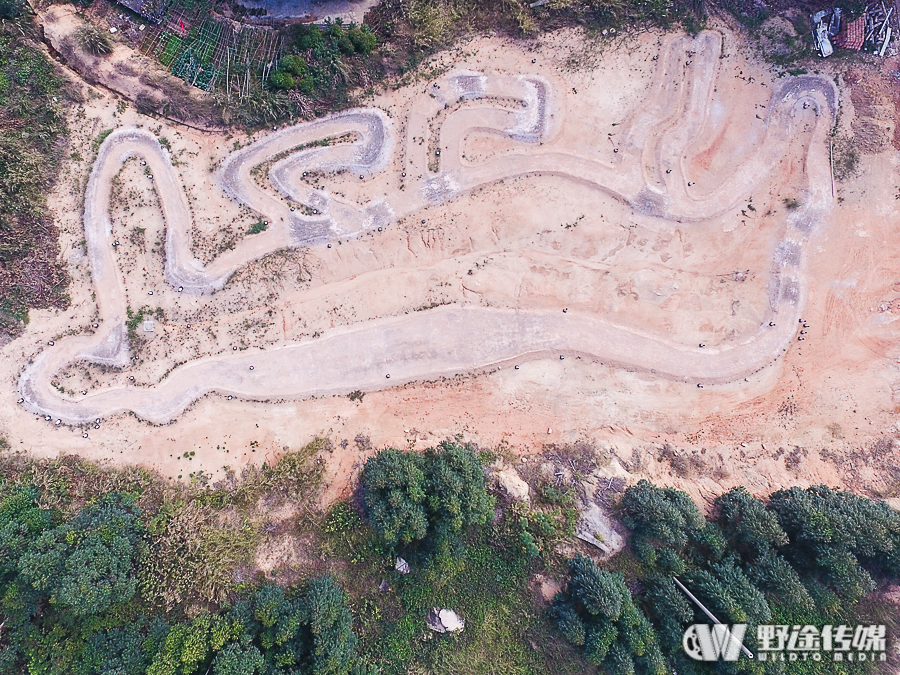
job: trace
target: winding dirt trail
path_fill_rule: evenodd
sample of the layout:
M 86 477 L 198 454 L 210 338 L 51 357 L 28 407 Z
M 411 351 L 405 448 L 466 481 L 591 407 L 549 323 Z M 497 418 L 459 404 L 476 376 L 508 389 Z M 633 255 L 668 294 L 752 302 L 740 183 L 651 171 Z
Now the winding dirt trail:
M 713 188 L 695 190 L 685 160 L 705 137 L 711 91 L 717 79 L 721 40 L 714 32 L 671 40 L 659 60 L 658 78 L 647 99 L 630 120 L 611 160 L 553 149 L 560 120 L 551 85 L 535 77 L 494 76 L 471 72 L 455 73 L 433 84 L 429 104 L 415 107 L 400 139 L 391 119 L 377 109 L 354 110 L 281 130 L 228 156 L 217 171 L 221 189 L 268 220 L 267 232 L 242 242 L 204 267 L 190 250 L 191 214 L 168 153 L 151 133 L 137 129 L 118 129 L 103 142 L 87 187 L 84 224 L 100 319 L 94 334 L 69 337 L 43 350 L 19 378 L 20 403 L 30 410 L 65 424 L 82 424 L 127 411 L 156 424 L 172 421 L 197 399 L 211 392 L 257 400 L 297 398 L 378 389 L 408 382 L 475 371 L 550 355 L 576 355 L 672 379 L 700 384 L 735 381 L 763 368 L 784 353 L 806 301 L 803 246 L 832 208 L 826 136 L 834 120 L 835 90 L 830 80 L 809 76 L 784 79 L 768 104 L 765 140 Z M 425 207 L 505 179 L 526 175 L 555 175 L 593 187 L 625 202 L 643 214 L 674 222 L 702 220 L 734 208 L 771 172 L 801 128 L 808 128 L 808 199 L 792 214 L 772 260 L 765 317 L 758 329 L 723 347 L 687 348 L 654 334 L 623 329 L 588 314 L 451 306 L 334 329 L 314 340 L 255 353 L 201 358 L 176 368 L 155 387 L 121 387 L 75 398 L 62 395 L 50 384 L 53 374 L 71 362 L 83 360 L 121 367 L 129 362 L 124 281 L 112 255 L 115 238 L 108 212 L 112 180 L 127 157 L 142 157 L 158 194 L 166 225 L 166 278 L 180 293 L 213 294 L 234 272 L 251 262 L 284 247 L 318 246 L 385 228 Z M 362 204 L 344 200 L 303 180 L 308 173 L 348 172 L 364 182 L 385 170 L 399 145 L 404 153 L 402 171 L 389 193 Z M 462 155 L 464 140 L 474 131 L 500 135 L 519 143 L 522 151 L 478 164 Z M 257 167 L 265 167 L 273 191 L 256 182 Z

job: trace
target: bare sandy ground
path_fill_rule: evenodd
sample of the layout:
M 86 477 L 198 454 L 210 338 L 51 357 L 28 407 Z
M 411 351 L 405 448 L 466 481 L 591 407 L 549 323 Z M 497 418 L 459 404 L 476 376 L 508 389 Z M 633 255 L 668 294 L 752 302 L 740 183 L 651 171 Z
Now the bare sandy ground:
M 299 148 L 317 134 L 334 137 L 340 130 L 280 129 L 247 141 L 160 127 L 101 98 L 84 109 L 69 181 L 54 199 L 67 232 L 66 253 L 76 280 L 71 311 L 34 313 L 26 336 L 3 349 L 3 367 L 11 387 L 0 408 L 12 448 L 142 462 L 175 477 L 269 457 L 323 434 L 336 441 L 329 465 L 338 495 L 370 447 L 420 445 L 452 434 L 530 454 L 545 444 L 587 439 L 613 448 L 632 477 L 653 476 L 706 495 L 738 482 L 762 492 L 789 481 L 841 483 L 868 490 L 891 487 L 891 442 L 870 462 L 874 442 L 894 435 L 892 383 L 897 379 L 890 285 L 870 268 L 890 269 L 895 155 L 888 151 L 866 156 L 860 173 L 831 189 L 827 135 L 839 104 L 842 125 L 853 124 L 852 100 L 827 77 L 776 78 L 744 57 L 728 31 L 687 38 L 647 35 L 601 57 L 593 70 L 572 69 L 574 36 L 553 36 L 530 52 L 517 45 L 484 38 L 434 60 L 439 74 L 371 101 L 394 150 L 359 173 L 371 125 L 327 147 Z M 122 366 L 125 310 L 145 307 L 157 319 L 153 334 L 138 332 L 129 364 Z M 80 208 L 92 163 L 91 140 L 112 125 L 122 127 L 98 150 L 97 186 Z M 658 449 L 667 442 L 695 459 L 690 476 L 676 476 Z M 266 233 L 247 236 L 248 226 L 260 217 L 270 220 Z M 152 426 L 120 411 L 129 411 L 167 426 Z M 176 270 L 193 270 L 193 286 Z

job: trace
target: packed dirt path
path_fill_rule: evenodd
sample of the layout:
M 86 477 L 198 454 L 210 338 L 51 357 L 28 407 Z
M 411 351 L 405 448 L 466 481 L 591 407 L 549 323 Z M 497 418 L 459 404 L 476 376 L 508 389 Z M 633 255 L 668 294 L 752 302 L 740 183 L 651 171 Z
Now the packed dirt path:
M 562 115 L 554 108 L 552 86 L 536 77 L 501 78 L 473 72 L 455 73 L 433 84 L 432 105 L 418 108 L 406 131 L 406 163 L 398 186 L 385 197 L 357 207 L 303 183 L 309 172 L 349 173 L 364 181 L 387 169 L 396 140 L 382 111 L 362 109 L 283 129 L 225 158 L 217 174 L 220 185 L 232 197 L 266 219 L 267 232 L 244 241 L 205 266 L 190 253 L 191 213 L 167 153 L 154 135 L 142 129 L 119 129 L 108 136 L 101 146 L 86 190 L 84 223 L 99 312 L 93 335 L 67 338 L 47 349 L 22 373 L 19 389 L 23 406 L 60 424 L 85 424 L 128 411 L 160 425 L 176 419 L 194 401 L 210 392 L 256 400 L 301 398 L 381 389 L 384 385 L 453 376 L 526 359 L 573 355 L 702 386 L 745 378 L 778 358 L 795 335 L 805 300 L 803 245 L 830 211 L 829 163 L 824 144 L 835 115 L 835 91 L 828 79 L 806 76 L 787 80 L 776 87 L 768 106 L 766 133 L 758 149 L 717 184 L 698 190 L 683 160 L 703 140 L 720 63 L 721 36 L 707 31 L 694 38 L 668 39 L 651 94 L 625 126 L 624 138 L 610 162 L 553 146 L 554 126 Z M 766 309 L 758 328 L 725 346 L 687 348 L 653 334 L 626 329 L 575 311 L 548 312 L 460 306 L 365 322 L 329 331 L 315 341 L 281 346 L 262 353 L 210 356 L 177 367 L 154 387 L 123 386 L 68 399 L 51 386 L 52 375 L 71 362 L 85 360 L 117 367 L 129 365 L 125 286 L 112 255 L 119 236 L 110 223 L 110 185 L 126 158 L 140 155 L 148 180 L 153 180 L 166 225 L 165 274 L 178 293 L 197 294 L 216 292 L 242 266 L 285 247 L 313 246 L 383 228 L 427 206 L 500 181 L 524 175 L 556 175 L 605 191 L 651 217 L 679 222 L 711 217 L 733 209 L 778 163 L 796 136 L 808 136 L 805 168 L 810 180 L 809 198 L 788 220 L 789 226 L 772 259 Z M 505 135 L 518 142 L 542 146 L 485 163 L 464 160 L 464 141 L 475 130 Z M 409 139 L 427 133 L 428 121 L 447 110 L 431 141 L 417 145 Z M 254 171 L 266 164 L 278 197 L 254 180 Z M 511 110 L 496 105 L 504 96 Z M 341 137 L 347 142 L 320 145 Z M 399 189 L 410 184 L 412 196 Z

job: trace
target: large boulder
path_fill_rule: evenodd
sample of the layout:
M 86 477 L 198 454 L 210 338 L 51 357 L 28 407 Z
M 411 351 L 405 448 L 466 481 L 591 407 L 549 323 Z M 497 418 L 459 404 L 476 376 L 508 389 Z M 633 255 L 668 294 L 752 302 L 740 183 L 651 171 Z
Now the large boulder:
M 587 505 L 581 512 L 581 517 L 576 528 L 576 537 L 598 548 L 608 555 L 612 555 L 624 548 L 625 543 L 624 539 L 614 528 L 611 520 L 600 506 L 592 503 Z
M 518 474 L 513 468 L 505 468 L 496 472 L 495 476 L 498 484 L 506 493 L 511 498 L 518 501 L 529 502 L 529 486 Z

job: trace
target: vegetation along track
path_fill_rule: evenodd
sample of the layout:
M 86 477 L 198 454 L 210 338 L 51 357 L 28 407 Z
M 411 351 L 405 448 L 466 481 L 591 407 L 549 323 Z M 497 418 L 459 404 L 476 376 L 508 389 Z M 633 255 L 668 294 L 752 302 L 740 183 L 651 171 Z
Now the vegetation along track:
M 307 397 L 377 389 L 407 382 L 474 371 L 518 360 L 570 353 L 680 381 L 714 383 L 733 381 L 765 367 L 786 350 L 805 302 L 803 246 L 830 210 L 832 200 L 825 138 L 834 120 L 835 90 L 830 80 L 811 76 L 784 79 L 771 95 L 764 141 L 715 186 L 695 190 L 684 160 L 703 136 L 719 65 L 720 37 L 707 31 L 696 37 L 669 38 L 660 57 L 658 74 L 648 96 L 629 121 L 615 155 L 607 162 L 585 153 L 554 151 L 553 141 L 563 114 L 556 106 L 551 85 L 540 79 L 459 71 L 432 84 L 428 105 L 413 107 L 400 140 L 390 119 L 378 109 L 355 110 L 283 129 L 228 156 L 219 168 L 218 181 L 226 193 L 270 220 L 266 233 L 246 240 L 205 267 L 191 256 L 189 244 L 190 211 L 167 153 L 152 134 L 136 129 L 117 130 L 104 141 L 88 185 L 84 219 L 100 319 L 95 333 L 66 338 L 46 348 L 23 370 L 18 385 L 22 404 L 30 410 L 71 425 L 128 411 L 157 424 L 173 420 L 195 400 L 210 392 L 258 400 Z M 700 220 L 728 212 L 766 178 L 781 159 L 791 137 L 810 128 L 806 167 L 808 199 L 790 215 L 781 241 L 775 242 L 765 316 L 758 329 L 723 347 L 687 348 L 657 335 L 627 330 L 586 314 L 452 306 L 333 329 L 314 340 L 251 354 L 209 356 L 178 367 L 154 387 L 116 387 L 76 398 L 62 395 L 50 385 L 54 372 L 78 359 L 123 367 L 129 360 L 124 282 L 111 253 L 114 235 L 108 213 L 111 180 L 126 157 L 139 154 L 149 165 L 166 220 L 166 277 L 179 291 L 198 295 L 215 292 L 235 270 L 282 247 L 323 246 L 329 239 L 347 239 L 390 224 L 418 210 L 494 182 L 522 175 L 556 175 L 591 186 L 664 223 Z M 390 167 L 403 173 L 388 194 L 365 204 L 353 203 L 304 183 L 301 171 L 351 171 L 366 180 Z M 462 142 L 474 130 L 499 134 L 521 144 L 522 151 L 474 164 L 462 157 Z M 268 162 L 272 193 L 255 183 L 250 171 Z M 319 141 L 349 134 L 350 142 L 323 146 Z M 397 143 L 404 142 L 401 166 L 391 162 Z M 401 191 L 402 182 L 418 189 Z

